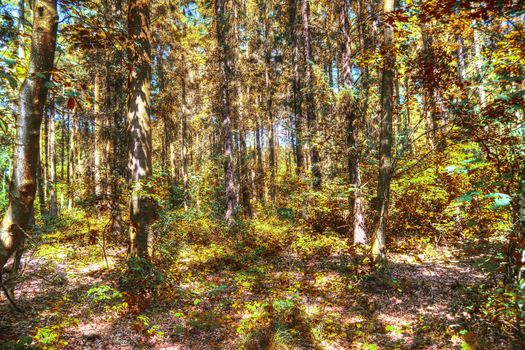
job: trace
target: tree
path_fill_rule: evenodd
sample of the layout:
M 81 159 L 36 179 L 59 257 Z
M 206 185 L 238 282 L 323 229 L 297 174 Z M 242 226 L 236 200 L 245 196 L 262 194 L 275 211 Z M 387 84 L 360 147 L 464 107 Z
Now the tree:
M 148 0 L 130 0 L 128 10 L 128 38 L 130 45 L 129 55 L 130 59 L 130 68 L 128 80 L 128 107 L 127 111 L 128 131 L 130 140 L 129 159 L 129 167 L 132 192 L 130 202 L 130 255 L 144 258 L 148 258 L 148 243 L 151 238 L 149 226 L 154 218 L 154 207 L 148 195 L 147 179 L 152 175 L 152 157 L 150 107 L 151 56 L 150 9 Z
M 230 47 L 227 41 L 230 28 L 229 17 L 226 11 L 226 2 L 229 0 L 216 0 L 214 4 L 216 27 L 216 37 L 219 54 L 220 86 L 219 90 L 220 95 L 218 108 L 221 116 L 224 150 L 225 191 L 226 193 L 226 205 L 225 220 L 228 227 L 233 227 L 235 220 L 236 204 L 237 197 L 234 180 L 233 145 L 233 141 L 231 125 L 230 98 L 230 81 L 232 69 L 230 65 L 231 57 Z
M 0 266 L 4 266 L 10 256 L 24 241 L 28 233 L 26 232 L 33 206 L 37 183 L 36 179 L 39 156 L 40 130 L 48 89 L 50 85 L 51 73 L 53 66 L 56 41 L 58 17 L 56 0 L 35 0 L 33 6 L 34 11 L 33 22 L 33 30 L 31 42 L 31 50 L 27 75 L 20 92 L 19 102 L 20 110 L 17 122 L 15 147 L 13 158 L 13 172 L 9 188 L 10 196 L 8 208 L 2 222 L 0 237 Z
M 381 91 L 381 106 L 380 123 L 379 170 L 377 190 L 377 221 L 376 228 L 373 240 L 372 251 L 373 258 L 380 266 L 386 264 L 386 257 L 385 234 L 390 192 L 390 184 L 392 176 L 392 147 L 393 137 L 392 122 L 393 118 L 394 76 L 395 55 L 394 48 L 394 29 L 389 17 L 394 10 L 394 0 L 384 0 L 383 7 L 384 14 L 383 29 L 383 45 L 384 59 L 382 68 Z
M 317 121 L 315 103 L 314 83 L 313 66 L 314 64 L 310 39 L 310 22 L 309 24 L 310 9 L 309 0 L 301 0 L 302 2 L 301 10 L 303 29 L 303 40 L 305 60 L 305 80 L 306 90 L 305 95 L 306 111 L 306 115 L 309 137 L 309 143 L 311 163 L 311 171 L 314 178 L 312 184 L 314 189 L 321 189 L 321 175 L 319 151 L 315 139 L 317 125 Z
M 362 196 L 360 166 L 360 150 L 357 143 L 357 130 L 355 123 L 358 116 L 357 104 L 354 100 L 353 93 L 352 69 L 351 62 L 352 52 L 350 32 L 348 14 L 350 5 L 348 0 L 341 0 L 339 11 L 340 32 L 342 45 L 342 60 L 341 67 L 344 92 L 344 111 L 347 128 L 348 164 L 349 179 L 353 190 L 349 198 L 350 206 L 352 233 L 353 231 L 353 240 L 355 244 L 362 244 L 366 243 L 366 235 L 363 208 L 363 198 Z

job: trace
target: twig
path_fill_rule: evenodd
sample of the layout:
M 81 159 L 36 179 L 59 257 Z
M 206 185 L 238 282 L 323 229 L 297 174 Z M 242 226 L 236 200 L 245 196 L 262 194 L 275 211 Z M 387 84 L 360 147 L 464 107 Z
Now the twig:
M 4 284 L 2 281 L 3 269 L 0 272 L 0 284 L 3 291 L 7 299 L 12 306 L 15 310 L 21 313 L 23 313 L 23 311 L 17 306 L 15 302 L 11 297 Z

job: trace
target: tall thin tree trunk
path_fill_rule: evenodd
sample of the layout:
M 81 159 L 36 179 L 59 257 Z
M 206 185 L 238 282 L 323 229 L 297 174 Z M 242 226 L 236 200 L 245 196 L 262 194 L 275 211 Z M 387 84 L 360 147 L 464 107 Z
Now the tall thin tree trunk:
M 299 174 L 303 171 L 304 165 L 302 125 L 303 124 L 302 103 L 302 92 L 300 63 L 299 36 L 299 18 L 297 15 L 297 0 L 289 0 L 290 35 L 292 42 L 292 54 L 293 76 L 292 88 L 293 94 L 293 106 L 295 137 L 295 149 L 296 173 Z
M 182 105 L 181 126 L 181 146 L 180 150 L 181 162 L 181 174 L 183 189 L 183 199 L 184 209 L 188 210 L 189 189 L 188 176 L 188 165 L 187 152 L 188 154 L 187 145 L 188 138 L 187 127 L 187 121 L 189 113 L 189 104 L 187 95 L 188 83 L 188 75 L 191 74 L 186 66 L 183 69 L 181 80 L 182 78 L 182 99 L 183 107 Z M 183 64 L 186 65 L 185 59 L 183 59 Z
M 233 147 L 233 139 L 231 127 L 230 96 L 230 80 L 231 74 L 230 59 L 230 48 L 227 42 L 228 34 L 230 27 L 228 14 L 225 4 L 228 0 L 215 0 L 216 30 L 217 42 L 219 49 L 220 83 L 220 111 L 222 118 L 222 129 L 224 141 L 224 160 L 225 178 L 226 200 L 226 208 L 225 219 L 226 223 L 229 227 L 233 227 L 235 222 L 236 202 L 237 197 L 234 180 Z
M 71 113 L 71 129 L 70 133 L 69 146 L 68 176 L 69 180 L 68 185 L 68 211 L 71 211 L 73 209 L 74 197 L 74 190 L 72 184 L 75 183 L 77 166 L 76 139 L 78 133 L 77 128 L 77 112 L 75 108 Z
M 246 131 L 245 126 L 245 113 L 243 98 L 243 93 L 242 84 L 238 80 L 237 88 L 239 99 L 238 119 L 239 127 L 239 158 L 241 198 L 245 217 L 252 218 L 251 198 L 251 194 L 249 180 L 249 171 L 247 161 Z M 248 104 L 247 111 L 247 115 L 250 115 L 250 108 Z M 250 90 L 248 87 L 247 92 L 248 92 L 247 96 L 249 97 Z
M 465 50 L 463 38 L 460 36 L 458 36 L 457 41 L 458 48 L 457 52 L 458 66 L 458 75 L 460 79 L 461 83 L 466 81 L 466 75 Z
M 151 61 L 151 48 L 150 15 L 149 0 L 130 0 L 128 7 L 128 38 L 132 46 L 129 51 L 131 64 L 128 83 L 128 107 L 127 114 L 130 143 L 129 156 L 129 167 L 132 192 L 130 202 L 130 255 L 142 258 L 148 258 L 149 254 L 148 246 L 151 239 L 149 226 L 154 216 L 154 208 L 151 202 L 144 193 L 149 190 L 145 185 L 145 180 L 152 175 L 152 163 L 150 107 Z
M 42 170 L 42 166 L 40 156 L 40 151 L 39 154 L 37 164 L 37 175 L 36 173 L 37 181 L 37 187 L 39 202 L 39 206 L 40 214 L 42 217 L 46 217 L 48 215 L 47 211 L 44 190 L 45 192 Z
M 8 259 L 23 243 L 31 214 L 37 185 L 36 180 L 40 141 L 40 128 L 48 89 L 47 85 L 53 65 L 58 19 L 56 0 L 35 0 L 34 7 L 33 29 L 31 51 L 27 77 L 22 86 L 19 100 L 20 112 L 16 126 L 16 139 L 13 160 L 13 174 L 11 178 L 9 204 L 2 222 L 0 237 L 0 267 L 4 266 Z
M 58 213 L 56 183 L 56 144 L 55 121 L 55 109 L 53 104 L 49 110 L 49 160 L 50 164 L 49 177 L 50 201 L 50 211 L 49 213 L 51 218 L 56 218 Z
M 103 138 L 102 137 L 102 116 L 100 112 L 101 98 L 101 78 L 99 69 L 95 69 L 94 88 L 94 100 L 93 104 L 94 124 L 94 136 L 95 140 L 94 147 L 94 166 L 93 170 L 94 180 L 94 194 L 97 201 L 99 200 L 102 195 L 102 183 L 101 174 Z M 100 215 L 99 209 L 96 215 Z
M 386 262 L 386 253 L 385 238 L 386 224 L 390 194 L 390 187 L 392 172 L 392 150 L 393 134 L 392 130 L 393 110 L 394 67 L 395 63 L 394 42 L 394 29 L 392 24 L 388 22 L 384 22 L 383 52 L 385 52 L 382 70 L 381 95 L 381 107 L 380 124 L 381 122 L 379 156 L 380 165 L 378 178 L 377 197 L 377 223 L 372 248 L 372 256 L 379 266 L 383 266 Z M 394 10 L 394 0 L 384 0 L 384 13 L 387 15 Z
M 44 149 L 43 170 L 42 174 L 44 183 L 44 197 L 46 202 L 48 201 L 49 189 L 49 113 L 47 113 L 47 108 L 44 108 L 44 117 L 43 115 L 44 120 L 43 127 Z
M 473 35 L 474 56 L 477 75 L 480 104 L 483 105 L 487 102 L 486 99 L 486 93 L 485 88 L 483 84 L 483 77 L 484 73 L 483 68 L 483 58 L 481 52 L 482 40 L 479 30 L 475 29 L 474 28 Z M 473 24 L 476 25 L 475 21 Z
M 25 11 L 25 0 L 18 0 L 18 17 L 19 15 L 18 22 L 18 48 L 17 52 L 18 56 L 19 59 L 23 59 L 25 55 L 25 50 L 23 40 L 24 29 Z
M 257 196 L 260 203 L 265 203 L 264 189 L 265 187 L 264 182 L 264 167 L 262 153 L 262 128 L 260 120 L 260 116 L 257 112 L 256 122 L 255 139 L 256 146 L 257 166 L 257 177 L 256 181 L 257 185 Z
M 273 111 L 273 87 L 271 81 L 271 49 L 272 51 L 271 40 L 270 25 L 266 5 L 263 5 L 261 11 L 261 15 L 263 23 L 264 37 L 264 48 L 265 70 L 265 80 L 266 114 L 268 122 L 268 136 L 269 156 L 270 178 L 270 198 L 273 206 L 275 206 L 276 198 L 276 162 L 275 139 L 275 125 Z
M 347 125 L 347 145 L 349 149 L 348 156 L 348 167 L 350 183 L 353 189 L 349 199 L 354 244 L 362 244 L 366 243 L 366 238 L 365 224 L 363 210 L 363 198 L 361 188 L 360 163 L 360 158 L 361 152 L 357 143 L 357 130 L 355 126 L 355 122 L 357 118 L 357 111 L 354 110 L 356 104 L 354 100 L 352 90 L 353 86 L 351 60 L 352 55 L 350 34 L 348 18 L 348 14 L 350 7 L 349 0 L 341 0 L 339 17 L 340 23 L 340 30 L 342 38 L 342 70 L 341 68 L 342 83 L 346 91 L 345 112 L 345 117 Z
M 310 13 L 309 4 L 309 0 L 301 0 L 302 2 L 303 39 L 305 54 L 306 66 L 305 75 L 306 91 L 305 95 L 307 120 L 309 137 L 309 144 L 311 167 L 311 171 L 314 178 L 312 184 L 314 189 L 320 189 L 322 184 L 321 181 L 321 171 L 319 163 L 320 161 L 319 153 L 315 138 L 317 127 L 317 121 L 315 107 L 315 98 L 314 89 L 315 85 L 313 71 L 313 58 L 310 39 L 309 17 Z
M 427 24 L 422 24 L 421 33 L 422 31 L 423 51 L 423 56 L 425 73 L 424 84 L 424 103 L 422 112 L 426 123 L 427 137 L 432 150 L 436 150 L 436 142 L 437 120 L 436 112 L 438 107 L 436 99 L 434 69 L 434 56 L 432 44 L 433 40 Z

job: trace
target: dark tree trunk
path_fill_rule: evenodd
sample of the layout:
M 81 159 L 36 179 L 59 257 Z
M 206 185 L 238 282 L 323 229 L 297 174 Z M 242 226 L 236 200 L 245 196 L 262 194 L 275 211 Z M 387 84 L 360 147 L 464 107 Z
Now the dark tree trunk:
M 290 35 L 292 43 L 292 60 L 293 72 L 292 91 L 293 95 L 292 99 L 293 117 L 294 124 L 293 126 L 295 134 L 294 137 L 294 150 L 296 166 L 296 173 L 299 174 L 303 171 L 304 165 L 304 159 L 302 141 L 303 141 L 302 128 L 303 119 L 302 110 L 302 92 L 300 63 L 299 40 L 299 18 L 297 15 L 297 0 L 289 0 Z
M 303 39 L 306 64 L 305 76 L 306 90 L 305 96 L 306 106 L 306 113 L 308 128 L 311 166 L 311 170 L 313 177 L 313 182 L 312 184 L 314 189 L 320 189 L 322 184 L 321 179 L 320 158 L 318 148 L 316 144 L 315 138 L 317 126 L 317 121 L 315 107 L 315 96 L 314 91 L 315 85 L 313 73 L 313 58 L 310 39 L 309 17 L 310 13 L 309 4 L 309 0 L 302 0 Z

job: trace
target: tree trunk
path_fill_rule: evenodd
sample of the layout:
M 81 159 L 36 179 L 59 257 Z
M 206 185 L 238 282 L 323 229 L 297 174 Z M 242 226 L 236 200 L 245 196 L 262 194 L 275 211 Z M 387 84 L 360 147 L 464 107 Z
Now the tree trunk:
M 320 159 L 318 149 L 315 138 L 317 126 L 317 123 L 315 109 L 315 103 L 313 67 L 313 59 L 310 40 L 309 17 L 310 10 L 309 7 L 309 0 L 302 0 L 303 40 L 305 54 L 306 66 L 305 75 L 306 91 L 305 95 L 307 120 L 309 137 L 309 143 L 311 166 L 311 171 L 314 179 L 312 184 L 314 189 L 321 189 L 321 170 L 319 164 Z
M 342 39 L 342 75 L 342 83 L 345 90 L 344 112 L 347 125 L 347 146 L 349 150 L 348 155 L 348 167 L 350 183 L 353 189 L 350 195 L 349 199 L 351 218 L 351 224 L 354 244 L 362 244 L 366 243 L 366 235 L 363 211 L 363 199 L 361 190 L 360 159 L 361 152 L 358 147 L 357 142 L 357 130 L 354 124 L 358 115 L 354 109 L 356 104 L 353 98 L 352 88 L 353 88 L 351 60 L 351 46 L 349 24 L 347 15 L 350 8 L 349 0 L 341 0 L 340 13 L 339 12 L 340 31 Z
M 45 201 L 47 204 L 49 192 L 49 115 L 45 106 L 44 108 L 44 114 L 43 118 L 44 118 L 43 128 L 44 148 L 43 169 L 42 176 L 43 174 L 44 190 L 44 195 Z
M 73 209 L 74 197 L 75 193 L 72 185 L 75 181 L 76 177 L 77 161 L 76 137 L 78 133 L 77 128 L 77 121 L 78 121 L 76 108 L 71 113 L 71 127 L 69 145 L 69 158 L 68 175 L 69 179 L 68 188 L 68 211 L 71 211 Z
M 20 113 L 16 125 L 16 139 L 13 158 L 13 173 L 10 184 L 10 193 L 8 209 L 3 219 L 0 237 L 0 267 L 4 266 L 11 254 L 23 243 L 31 214 L 37 185 L 36 180 L 40 141 L 40 129 L 48 88 L 46 83 L 50 78 L 50 72 L 53 67 L 58 18 L 56 0 L 35 0 L 31 52 L 26 79 L 21 88 L 19 101 Z
M 264 90 L 266 101 L 266 114 L 268 122 L 268 126 L 269 130 L 268 135 L 269 156 L 270 178 L 270 197 L 272 205 L 275 206 L 276 198 L 276 163 L 275 140 L 275 125 L 273 111 L 273 87 L 271 81 L 271 51 L 272 49 L 271 44 L 270 25 L 268 17 L 266 5 L 263 5 L 261 11 L 261 15 L 263 23 L 264 39 L 264 49 L 265 71 L 265 90 Z
M 50 205 L 50 209 L 49 214 L 52 219 L 56 218 L 58 213 L 57 201 L 56 184 L 56 144 L 55 121 L 55 109 L 53 104 L 49 110 L 49 160 L 50 164 L 49 175 Z
M 372 247 L 372 253 L 374 261 L 381 267 L 386 263 L 385 233 L 388 208 L 390 193 L 390 187 L 392 172 L 392 149 L 393 135 L 392 130 L 393 108 L 394 68 L 395 63 L 394 42 L 394 29 L 391 23 L 384 22 L 384 34 L 383 44 L 384 60 L 382 70 L 381 95 L 381 107 L 380 124 L 381 122 L 379 156 L 380 165 L 378 178 L 377 199 L 377 225 Z M 384 11 L 385 15 L 389 15 L 389 13 L 394 11 L 394 0 L 384 0 Z
M 299 24 L 299 19 L 297 15 L 297 0 L 289 0 L 289 17 L 290 35 L 292 42 L 292 63 L 293 69 L 292 94 L 293 92 L 292 103 L 294 122 L 293 128 L 295 132 L 294 139 L 294 150 L 296 166 L 296 173 L 299 174 L 303 171 L 304 165 L 304 159 L 302 141 L 302 124 L 303 120 L 302 109 L 302 93 L 300 63 L 299 40 L 299 32 L 298 28 Z
M 19 15 L 18 22 L 18 49 L 17 51 L 18 57 L 21 61 L 24 58 L 25 54 L 25 49 L 23 43 L 24 26 L 23 26 L 25 18 L 25 0 L 18 0 L 18 17 Z
M 237 87 L 237 91 L 239 98 L 238 118 L 239 128 L 239 157 L 240 179 L 240 186 L 241 198 L 245 217 L 250 218 L 252 217 L 251 199 L 251 193 L 249 179 L 249 171 L 247 161 L 246 131 L 245 126 L 245 117 L 243 99 L 243 91 L 241 82 L 238 80 Z M 248 108 L 247 115 L 250 115 L 250 108 L 248 103 Z M 247 91 L 247 95 L 249 98 L 250 90 L 248 87 Z
M 483 76 L 486 72 L 483 72 L 483 58 L 481 52 L 482 40 L 480 37 L 480 31 L 474 28 L 473 35 L 474 57 L 477 74 L 478 87 L 480 104 L 482 107 L 486 102 L 486 93 L 485 88 L 483 84 Z M 475 20 L 473 25 L 476 26 Z
M 437 114 L 437 105 L 435 88 L 434 63 L 435 60 L 432 46 L 433 40 L 427 24 L 422 24 L 421 30 L 422 34 L 423 47 L 424 77 L 424 82 L 423 86 L 424 90 L 424 104 L 422 110 L 426 124 L 427 137 L 432 150 L 436 149 Z
M 265 204 L 264 187 L 265 189 L 264 181 L 264 167 L 262 153 L 262 128 L 260 120 L 260 116 L 257 112 L 256 122 L 255 139 L 256 145 L 257 167 L 257 176 L 256 180 L 257 188 L 257 196 L 260 203 Z
M 149 1 L 143 0 L 130 0 L 128 10 L 128 39 L 132 45 L 129 51 L 131 64 L 128 81 L 128 103 L 127 118 L 130 143 L 129 156 L 129 167 L 132 192 L 130 203 L 130 256 L 142 258 L 148 258 L 148 243 L 150 239 L 150 232 L 149 227 L 154 216 L 154 207 L 145 192 L 149 191 L 144 182 L 152 175 L 152 164 L 150 106 L 151 63 L 150 16 Z
M 181 120 L 181 146 L 180 150 L 181 162 L 181 174 L 183 189 L 183 199 L 184 209 L 188 210 L 189 189 L 188 178 L 187 142 L 188 138 L 187 127 L 187 121 L 189 113 L 189 104 L 187 96 L 188 83 L 189 79 L 188 75 L 191 74 L 186 66 L 186 61 L 183 57 L 183 63 L 184 67 L 182 73 L 182 103 L 183 101 Z
M 40 151 L 37 163 L 37 188 L 39 201 L 39 205 L 40 215 L 45 218 L 48 214 L 46 206 L 45 197 L 45 192 L 44 194 L 45 189 L 44 184 L 42 170 L 42 166 L 40 156 Z
M 94 136 L 95 140 L 94 149 L 94 166 L 93 170 L 94 180 L 94 195 L 96 200 L 99 201 L 102 195 L 102 184 L 101 175 L 102 155 L 102 116 L 100 112 L 101 96 L 101 82 L 100 71 L 96 68 L 94 82 L 94 100 L 93 104 L 94 124 Z M 99 205 L 97 205 L 97 216 L 100 216 Z
M 229 0 L 215 0 L 216 27 L 217 43 L 219 50 L 220 82 L 220 111 L 222 118 L 222 127 L 224 147 L 225 188 L 226 192 L 226 207 L 225 220 L 228 227 L 233 227 L 235 222 L 236 200 L 237 197 L 234 180 L 233 147 L 233 140 L 231 126 L 230 101 L 229 87 L 231 74 L 231 70 L 230 63 L 231 59 L 229 46 L 227 42 L 228 32 L 230 28 L 228 15 L 225 8 L 225 2 Z

